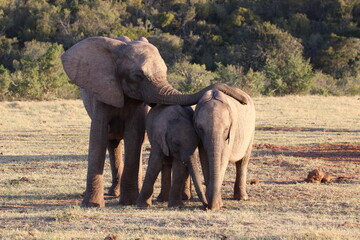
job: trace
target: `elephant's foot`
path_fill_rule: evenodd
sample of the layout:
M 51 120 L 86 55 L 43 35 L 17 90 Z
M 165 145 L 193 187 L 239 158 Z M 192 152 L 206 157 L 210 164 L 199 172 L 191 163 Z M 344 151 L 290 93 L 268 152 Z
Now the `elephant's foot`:
M 147 200 L 138 199 L 136 206 L 137 204 L 137 207 L 142 208 L 147 208 L 151 206 L 152 205 L 151 198 Z
M 169 207 L 183 207 L 184 205 L 185 204 L 181 201 L 183 200 L 173 200 L 169 199 L 168 206 Z
M 192 199 L 192 195 L 190 190 L 188 189 L 186 190 L 184 190 L 182 194 L 182 200 L 188 200 Z
M 105 207 L 105 203 L 104 198 L 103 196 L 99 197 L 101 196 L 94 197 L 96 196 L 89 197 L 90 194 L 85 194 L 85 196 L 82 202 L 81 206 L 84 207 L 98 207 L 102 208 Z
M 137 199 L 139 194 L 138 195 L 138 190 L 135 190 L 131 191 L 122 191 L 120 195 L 120 205 L 135 205 L 137 203 Z
M 248 196 L 247 193 L 242 193 L 244 194 L 237 193 L 239 194 L 234 194 L 234 200 L 240 200 L 238 201 L 243 200 L 245 201 L 248 200 Z
M 165 193 L 162 191 L 161 191 L 157 198 L 157 201 L 162 202 L 167 202 L 169 199 L 169 195 L 168 191 L 167 193 Z
M 238 201 L 243 200 L 245 201 L 248 200 L 248 194 L 246 192 L 236 191 L 234 193 L 234 200 L 240 200 Z
M 223 206 L 223 202 L 221 197 L 217 198 L 219 199 L 213 201 L 213 202 L 208 204 L 208 210 L 218 210 L 222 208 Z
M 118 185 L 112 185 L 109 189 L 109 190 L 107 194 L 107 195 L 117 197 L 121 196 L 120 195 L 120 186 Z

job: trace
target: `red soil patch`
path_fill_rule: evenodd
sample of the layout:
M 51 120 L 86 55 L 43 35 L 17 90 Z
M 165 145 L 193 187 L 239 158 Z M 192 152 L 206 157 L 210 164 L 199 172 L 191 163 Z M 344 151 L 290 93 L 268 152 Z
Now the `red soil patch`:
M 254 146 L 256 150 L 261 151 L 269 151 L 273 155 L 279 155 L 299 157 L 305 158 L 320 159 L 328 161 L 339 162 L 351 162 L 356 164 L 360 164 L 360 143 L 322 143 L 324 144 L 308 145 L 284 146 L 269 144 L 255 144 Z

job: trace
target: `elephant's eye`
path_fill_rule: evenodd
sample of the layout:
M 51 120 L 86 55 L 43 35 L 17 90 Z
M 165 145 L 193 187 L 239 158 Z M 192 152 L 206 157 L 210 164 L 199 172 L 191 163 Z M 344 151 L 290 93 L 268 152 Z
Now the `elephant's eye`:
M 131 77 L 134 81 L 141 82 L 145 80 L 145 76 L 144 76 L 143 72 L 139 71 L 133 71 L 130 76 L 131 76 Z
M 134 74 L 134 78 L 139 81 L 144 81 L 144 79 L 145 79 L 143 74 L 139 73 L 135 73 L 137 74 Z

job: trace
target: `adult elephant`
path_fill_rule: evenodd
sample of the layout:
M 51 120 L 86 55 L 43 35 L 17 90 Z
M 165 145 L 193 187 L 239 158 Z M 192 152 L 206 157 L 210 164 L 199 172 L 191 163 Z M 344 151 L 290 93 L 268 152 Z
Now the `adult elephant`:
M 216 88 L 232 96 L 245 105 L 248 98 L 235 92 L 225 84 L 212 85 L 195 94 L 183 95 L 167 82 L 167 68 L 156 47 L 149 43 L 144 38 L 139 41 L 133 41 L 121 40 L 104 37 L 90 37 L 79 42 L 65 52 L 61 57 L 64 69 L 70 79 L 81 88 L 85 96 L 84 101 L 91 102 L 91 122 L 88 161 L 87 183 L 85 196 L 82 203 L 83 206 L 104 206 L 103 173 L 106 149 L 108 141 L 109 125 L 121 119 L 123 126 L 115 124 L 114 128 L 123 127 L 123 135 L 125 147 L 125 159 L 121 178 L 120 191 L 120 204 L 128 205 L 136 203 L 139 190 L 138 182 L 140 157 L 144 131 L 144 120 L 138 112 L 145 108 L 143 104 L 191 105 L 196 103 L 206 90 Z

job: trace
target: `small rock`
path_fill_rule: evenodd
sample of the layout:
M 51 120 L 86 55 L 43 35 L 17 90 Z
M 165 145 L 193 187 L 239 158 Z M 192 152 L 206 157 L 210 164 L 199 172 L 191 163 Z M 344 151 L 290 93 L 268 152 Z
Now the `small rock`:
M 104 240 L 118 240 L 119 239 L 118 235 L 114 234 L 108 234 L 110 235 L 106 236 Z
M 333 181 L 333 178 L 331 176 L 327 175 L 323 177 L 321 181 L 321 183 L 329 183 Z
M 340 176 L 336 178 L 335 182 L 338 183 L 345 183 L 349 181 L 350 179 L 350 177 L 346 176 Z
M 324 172 L 320 169 L 316 169 L 308 173 L 307 179 L 305 181 L 312 183 L 314 183 L 321 182 L 321 181 L 324 177 L 325 176 Z
M 260 184 L 260 181 L 257 179 L 252 179 L 250 182 L 251 185 L 256 185 Z
M 27 177 L 22 177 L 18 180 L 20 181 L 27 182 L 31 181 L 31 179 Z

